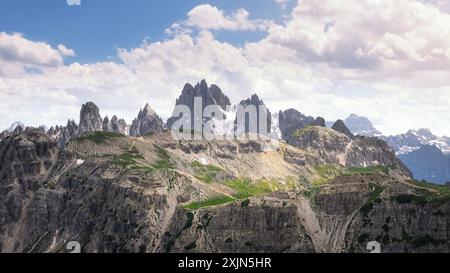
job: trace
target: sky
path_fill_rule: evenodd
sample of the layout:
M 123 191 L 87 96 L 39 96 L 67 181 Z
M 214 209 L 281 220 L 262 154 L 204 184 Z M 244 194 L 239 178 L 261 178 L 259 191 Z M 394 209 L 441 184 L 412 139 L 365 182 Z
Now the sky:
M 272 111 L 294 108 L 307 115 L 322 116 L 329 120 L 344 118 L 353 113 L 368 117 L 385 135 L 403 133 L 410 129 L 429 128 L 437 135 L 450 135 L 450 0 L 298 0 L 224 0 L 220 1 L 174 0 L 39 0 L 1 0 L 0 5 L 0 130 L 19 120 L 30 126 L 65 124 L 68 118 L 78 120 L 81 104 L 91 100 L 99 106 L 102 116 L 115 114 L 130 123 L 147 102 L 164 118 L 168 118 L 185 83 L 196 83 L 204 79 L 219 86 L 234 104 L 256 92 Z

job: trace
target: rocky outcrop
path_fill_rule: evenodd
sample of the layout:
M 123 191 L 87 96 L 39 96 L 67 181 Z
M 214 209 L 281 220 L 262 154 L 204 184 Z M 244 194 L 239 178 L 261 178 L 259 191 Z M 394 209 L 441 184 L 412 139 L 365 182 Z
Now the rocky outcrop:
M 114 115 L 111 120 L 106 116 L 103 121 L 103 125 L 102 128 L 104 132 L 110 132 L 118 134 L 127 135 L 128 135 L 128 126 L 125 120 L 123 119 L 118 119 L 116 115 Z
M 279 126 L 282 136 L 281 136 L 283 140 L 288 140 L 293 134 L 296 130 L 302 129 L 310 125 L 314 121 L 314 117 L 306 116 L 294 109 L 289 109 L 287 110 L 279 112 Z
M 143 110 L 141 109 L 136 119 L 132 123 L 130 130 L 130 136 L 143 136 L 151 133 L 158 132 L 165 130 L 165 126 L 163 121 L 151 107 L 147 102 Z
M 385 142 L 377 138 L 373 138 L 357 136 L 352 138 L 344 134 L 331 129 L 315 126 L 310 126 L 296 132 L 293 137 L 289 139 L 289 144 L 307 151 L 317 156 L 318 161 L 316 164 L 328 165 L 329 164 L 335 164 L 347 167 L 356 167 L 383 166 L 397 166 L 400 176 L 411 178 L 411 173 L 408 169 L 396 156 L 392 148 Z
M 91 102 L 87 102 L 89 103 L 83 104 L 83 105 L 80 112 L 80 120 L 79 127 L 77 135 L 80 136 L 83 134 L 87 132 L 91 132 L 102 131 L 103 123 L 103 121 L 101 117 L 99 112 L 99 108 L 93 103 Z
M 241 101 L 239 104 L 246 113 L 245 124 L 241 128 L 237 128 L 237 133 L 251 133 L 262 134 L 266 135 L 272 131 L 272 117 L 271 113 L 267 107 L 264 103 L 262 99 L 261 99 L 254 93 L 251 97 L 246 100 Z M 260 126 L 260 122 L 266 123 L 266 127 L 264 131 Z M 254 107 L 255 112 L 250 111 L 252 110 L 247 111 L 249 106 Z M 257 123 L 252 126 L 251 126 L 250 119 Z M 240 114 L 244 117 L 243 113 Z M 236 119 L 236 124 L 238 122 Z M 256 113 L 256 117 L 254 116 Z
M 338 132 L 342 133 L 347 136 L 351 138 L 353 138 L 354 137 L 350 130 L 347 128 L 343 120 L 338 120 L 333 124 L 334 125 L 330 128 Z
M 59 137 L 57 137 L 58 147 L 61 149 L 72 139 L 76 137 L 78 130 L 78 126 L 74 120 L 68 120 L 66 127 L 61 127 Z
M 4 139 L 10 135 L 10 132 L 6 130 L 0 133 L 0 141 Z
M 230 101 L 228 97 L 224 95 L 220 88 L 213 84 L 209 88 L 205 80 L 200 81 L 202 82 L 196 84 L 194 88 L 191 84 L 186 84 L 183 89 L 182 93 L 176 101 L 176 105 L 183 105 L 188 107 L 191 111 L 191 115 L 190 119 L 191 123 L 191 128 L 194 128 L 194 121 L 198 121 L 201 125 L 211 119 L 203 119 L 203 116 L 197 116 L 194 110 L 194 100 L 196 97 L 202 99 L 202 107 L 204 110 L 206 106 L 211 105 L 218 105 L 222 110 L 226 110 L 227 106 L 231 105 Z M 181 117 L 174 114 L 172 117 L 168 119 L 167 123 L 167 127 L 171 128 L 174 122 L 178 120 Z M 202 115 L 203 111 L 202 110 L 201 115 Z
M 321 117 L 318 117 L 308 125 L 312 126 L 325 127 L 326 127 L 326 123 L 325 119 Z

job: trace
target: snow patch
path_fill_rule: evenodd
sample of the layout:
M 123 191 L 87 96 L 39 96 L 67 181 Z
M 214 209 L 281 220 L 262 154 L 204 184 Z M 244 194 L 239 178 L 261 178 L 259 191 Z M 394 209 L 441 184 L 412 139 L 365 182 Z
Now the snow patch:
M 208 165 L 208 160 L 205 158 L 202 157 L 199 159 L 201 164 L 206 165 Z
M 81 159 L 77 159 L 76 164 L 79 166 L 83 164 L 84 164 L 85 161 Z

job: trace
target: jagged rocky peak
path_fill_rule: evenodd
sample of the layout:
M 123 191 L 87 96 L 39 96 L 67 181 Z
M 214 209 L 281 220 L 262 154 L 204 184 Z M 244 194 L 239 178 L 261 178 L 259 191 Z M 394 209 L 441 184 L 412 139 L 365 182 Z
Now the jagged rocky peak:
M 111 124 L 109 120 L 109 117 L 107 116 L 105 116 L 104 120 L 103 118 L 102 130 L 106 132 L 108 132 L 112 131 L 110 124 L 111 126 Z
M 80 113 L 80 122 L 78 131 L 77 135 L 80 136 L 84 133 L 89 132 L 91 132 L 102 131 L 103 123 L 103 121 L 101 117 L 99 112 L 99 108 L 92 102 L 88 102 L 82 106 Z
M 367 136 L 380 136 L 383 134 L 375 128 L 372 123 L 368 118 L 356 115 L 357 114 L 351 114 L 344 122 L 345 124 L 352 133 L 352 134 L 356 135 Z
M 183 89 L 182 94 L 177 100 L 177 105 L 181 104 L 189 106 L 192 110 L 193 106 L 195 97 L 201 97 L 203 101 L 203 107 L 210 105 L 219 105 L 223 109 L 225 109 L 227 105 L 231 104 L 229 99 L 222 91 L 218 86 L 213 84 L 209 88 L 206 80 L 202 80 L 201 82 L 196 84 L 195 87 L 187 83 Z
M 55 126 L 57 127 L 56 131 L 60 132 L 55 136 L 57 140 L 58 148 L 63 149 L 68 142 L 73 138 L 76 137 L 78 130 L 78 126 L 74 120 L 68 120 L 66 127 Z
M 332 127 L 332 129 L 338 132 L 342 133 L 351 138 L 353 138 L 354 137 L 350 130 L 348 129 L 343 120 L 340 119 L 336 121 Z
M 435 135 L 428 129 L 420 129 L 418 130 L 409 130 L 407 133 L 383 138 L 393 147 L 398 155 L 410 153 L 417 150 L 426 145 L 435 145 L 445 154 L 450 154 L 450 138 L 446 137 L 439 137 Z
M 13 122 L 7 129 L 7 131 L 12 132 L 17 131 L 15 130 L 20 131 L 24 132 L 23 131 L 27 128 L 26 127 L 21 121 L 15 121 L 17 122 Z
M 245 100 L 242 100 L 240 103 L 240 105 L 246 106 L 251 105 L 259 106 L 260 105 L 264 105 L 264 103 L 262 99 L 261 100 L 257 94 L 252 94 L 251 97 Z
M 202 98 L 202 105 L 203 109 L 209 105 L 217 105 L 225 111 L 227 106 L 231 105 L 230 99 L 226 96 L 218 86 L 214 84 L 208 87 L 207 81 L 203 80 L 194 86 L 188 83 L 183 87 L 182 93 L 176 101 L 176 105 L 184 105 L 191 109 L 191 121 L 192 129 L 194 124 L 194 120 L 203 121 L 203 117 L 196 117 L 194 110 L 194 104 L 195 98 Z M 168 119 L 167 123 L 167 127 L 171 128 L 174 122 L 181 117 L 174 112 L 171 118 Z
M 430 129 L 426 128 L 420 128 L 422 129 L 414 130 L 410 130 L 409 129 L 408 134 L 412 134 L 423 138 L 427 140 L 432 140 L 437 139 L 437 136 L 433 135 L 433 134 Z
M 125 120 L 123 119 L 119 119 L 115 114 L 111 119 L 110 121 L 107 115 L 103 120 L 103 124 L 102 128 L 104 132 L 110 132 L 118 134 L 127 135 L 128 133 L 128 126 Z
M 288 140 L 296 130 L 306 128 L 310 123 L 314 121 L 313 117 L 305 115 L 295 109 L 289 109 L 287 110 L 279 112 L 279 127 L 282 135 L 281 136 L 283 140 Z
M 67 124 L 66 128 L 71 136 L 75 136 L 78 131 L 78 126 L 74 120 L 70 120 L 70 118 L 67 123 Z
M 262 133 L 264 134 L 268 132 L 271 132 L 272 121 L 272 117 L 271 113 L 263 101 L 257 94 L 253 94 L 251 97 L 245 100 L 242 100 L 239 104 L 244 107 L 247 107 L 251 105 L 255 106 L 257 119 L 255 120 L 257 121 L 256 128 L 257 132 L 253 132 L 250 127 L 250 123 L 248 119 L 246 117 L 245 124 L 245 133 Z M 259 122 L 260 118 L 265 118 L 260 116 L 260 111 L 263 111 L 266 110 L 267 124 L 267 132 L 263 132 L 261 131 Z M 261 108 L 264 107 L 263 109 Z
M 317 117 L 315 120 L 310 123 L 310 127 L 311 126 L 326 127 L 326 123 L 325 119 L 321 117 Z
M 165 126 L 163 121 L 157 114 L 153 108 L 147 103 L 144 108 L 140 110 L 137 118 L 133 120 L 130 130 L 130 136 L 141 136 L 149 134 L 155 132 L 159 132 L 165 130 Z

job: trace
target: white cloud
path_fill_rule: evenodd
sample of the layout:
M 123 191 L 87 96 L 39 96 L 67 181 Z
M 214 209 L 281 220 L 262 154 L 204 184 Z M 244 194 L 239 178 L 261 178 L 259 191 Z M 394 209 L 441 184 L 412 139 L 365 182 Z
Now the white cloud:
M 76 55 L 74 50 L 68 48 L 61 44 L 57 46 L 57 48 L 61 54 L 62 56 L 71 57 L 75 56 Z
M 272 28 L 267 39 L 271 42 L 296 51 L 299 57 L 312 63 L 322 63 L 343 69 L 360 70 L 368 75 L 375 76 L 385 79 L 399 77 L 409 77 L 411 73 L 419 71 L 445 71 L 450 67 L 450 15 L 442 12 L 436 7 L 432 5 L 427 5 L 419 1 L 407 0 L 392 1 L 388 0 L 344 0 L 339 2 L 323 0 L 302 0 L 293 11 L 291 20 L 285 25 Z M 436 73 L 436 79 L 440 81 L 444 75 Z
M 289 0 L 275 0 L 275 2 L 279 5 L 284 9 L 285 9 Z
M 148 102 L 166 119 L 170 113 L 185 82 L 195 83 L 204 78 L 210 83 L 217 83 L 235 103 L 255 92 L 260 95 L 272 110 L 294 107 L 307 114 L 324 116 L 329 120 L 344 118 L 352 112 L 368 116 L 384 133 L 400 133 L 412 128 L 429 127 L 437 133 L 450 135 L 448 114 L 450 109 L 450 87 L 448 50 L 450 46 L 447 23 L 448 15 L 433 6 L 424 4 L 418 1 L 356 0 L 331 1 L 313 0 L 301 0 L 284 25 L 273 25 L 267 28 L 268 34 L 264 39 L 239 47 L 215 39 L 213 31 L 217 29 L 243 29 L 244 27 L 231 26 L 227 20 L 216 23 L 196 19 L 189 24 L 200 31 L 190 32 L 186 22 L 193 16 L 179 23 L 180 29 L 165 41 L 145 42 L 137 48 L 118 50 L 119 62 L 103 62 L 83 65 L 79 64 L 59 65 L 40 74 L 27 74 L 15 79 L 0 76 L 0 127 L 6 127 L 15 120 L 29 121 L 33 125 L 63 123 L 68 118 L 77 118 L 80 105 L 86 101 L 92 100 L 98 104 L 103 115 L 117 114 L 130 121 L 137 115 L 138 109 Z M 234 17 L 218 10 L 224 19 Z M 52 49 L 62 55 L 63 50 Z
M 73 5 L 77 6 L 80 6 L 81 4 L 81 0 L 66 0 L 67 4 L 70 6 L 75 6 Z
M 23 37 L 23 35 L 17 33 L 11 34 L 0 32 L 0 76 L 19 76 L 25 73 L 27 69 L 38 69 L 38 70 L 58 67 L 63 65 L 63 57 L 75 54 L 73 50 L 67 48 L 63 45 L 59 45 L 57 49 L 52 48 L 48 43 L 31 41 Z
M 249 12 L 242 8 L 235 11 L 230 15 L 226 15 L 224 11 L 208 4 L 204 4 L 195 7 L 190 11 L 188 13 L 188 19 L 180 23 L 176 23 L 172 25 L 171 30 L 177 30 L 185 28 L 197 28 L 203 30 L 225 30 L 236 31 L 240 30 L 263 31 L 267 29 L 273 24 L 271 21 L 258 19 L 253 21 L 249 17 Z

